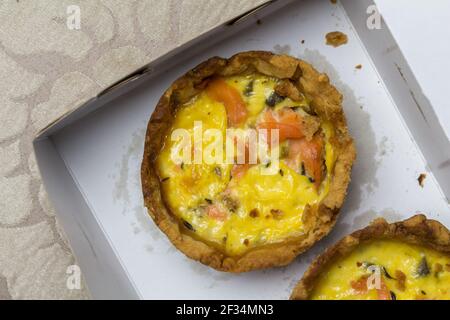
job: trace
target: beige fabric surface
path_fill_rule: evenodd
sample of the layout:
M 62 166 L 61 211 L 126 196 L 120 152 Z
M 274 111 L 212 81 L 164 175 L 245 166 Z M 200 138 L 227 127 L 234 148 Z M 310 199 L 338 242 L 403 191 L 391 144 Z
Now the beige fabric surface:
M 31 142 L 37 131 L 56 118 L 80 104 L 126 74 L 215 25 L 225 21 L 267 0 L 71 0 L 70 0 L 0 0 L 0 7 L 0 299 L 82 299 L 90 297 L 84 285 L 81 289 L 71 290 L 67 288 L 67 267 L 76 263 L 41 182 L 32 149 Z M 71 30 L 66 26 L 68 5 L 80 6 L 81 30 Z

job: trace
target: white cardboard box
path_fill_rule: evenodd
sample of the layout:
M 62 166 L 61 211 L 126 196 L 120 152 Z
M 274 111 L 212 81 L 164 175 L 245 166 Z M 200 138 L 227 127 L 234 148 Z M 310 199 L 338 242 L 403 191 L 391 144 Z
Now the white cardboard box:
M 450 144 L 431 106 L 422 92 L 386 25 L 380 30 L 368 30 L 366 9 L 373 2 L 345 0 L 335 6 L 324 0 L 285 1 L 279 0 L 247 16 L 213 30 L 171 52 L 122 80 L 42 131 L 34 142 L 35 152 L 45 185 L 69 239 L 93 297 L 99 298 L 190 299 L 285 299 L 312 259 L 325 248 L 353 230 L 366 226 L 373 219 L 380 216 L 392 221 L 406 218 L 417 212 L 423 212 L 450 227 Z M 173 247 L 147 214 L 143 204 L 140 180 L 140 173 L 145 131 L 149 118 L 160 96 L 172 81 L 202 61 L 214 55 L 228 57 L 235 53 L 247 50 L 266 50 L 285 53 L 305 59 L 319 70 L 327 73 L 333 83 L 344 95 L 344 107 L 351 132 L 356 142 L 358 154 L 347 199 L 335 228 L 330 235 L 287 267 L 236 275 L 218 272 L 189 259 Z M 325 45 L 324 35 L 337 29 L 348 34 L 349 43 L 336 49 Z M 427 173 L 424 188 L 418 185 L 417 178 L 422 171 Z M 362 70 L 354 69 L 357 64 L 362 64 Z

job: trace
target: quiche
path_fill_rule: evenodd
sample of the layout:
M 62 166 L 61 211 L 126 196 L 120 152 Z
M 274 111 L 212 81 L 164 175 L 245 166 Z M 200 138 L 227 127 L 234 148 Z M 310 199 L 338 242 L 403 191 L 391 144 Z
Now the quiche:
M 432 300 L 450 300 L 450 231 L 437 221 L 429 220 L 423 215 L 417 215 L 404 221 L 389 224 L 383 219 L 374 220 L 371 225 L 348 236 L 327 250 L 315 260 L 292 292 L 291 299 L 306 300 L 347 300 L 352 299 L 363 300 Z
M 327 76 L 317 71 L 307 62 L 285 55 L 276 55 L 269 52 L 253 51 L 236 54 L 228 59 L 213 57 L 194 68 L 173 83 L 161 97 L 148 123 L 141 173 L 144 200 L 149 213 L 157 225 L 177 248 L 189 257 L 221 271 L 239 272 L 285 265 L 328 233 L 334 225 L 345 197 L 355 153 L 353 141 L 349 134 L 342 106 L 342 95 L 331 85 Z

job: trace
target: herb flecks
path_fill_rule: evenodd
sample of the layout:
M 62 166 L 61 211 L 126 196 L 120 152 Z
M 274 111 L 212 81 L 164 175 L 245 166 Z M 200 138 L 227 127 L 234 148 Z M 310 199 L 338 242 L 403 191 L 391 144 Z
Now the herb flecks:
M 245 86 L 247 87 L 245 87 L 243 92 L 244 96 L 249 97 L 253 94 L 254 88 L 254 80 L 252 80 Z
M 392 291 L 390 291 L 391 300 L 397 300 L 396 294 Z
M 387 270 L 384 266 L 381 266 L 382 271 L 383 273 L 386 277 L 386 278 L 394 280 L 396 279 L 390 275 Z
M 230 212 L 235 213 L 239 207 L 239 201 L 234 198 L 228 195 L 224 195 L 222 198 L 222 200 L 223 202 Z
M 286 98 L 273 91 L 266 100 L 265 102 L 268 106 L 273 108 L 277 104 L 283 101 Z
M 195 230 L 193 226 L 188 222 L 184 220 L 183 221 L 183 225 L 188 229 L 191 231 L 195 232 Z
M 430 270 L 426 257 L 424 256 L 419 263 L 416 273 L 418 277 L 421 277 L 426 276 L 430 274 Z
M 360 266 L 362 266 L 362 267 L 367 269 L 368 268 L 375 265 L 376 264 L 369 262 L 366 261 L 362 262 Z
M 304 176 L 305 174 L 306 176 L 306 172 L 305 167 L 303 162 L 301 162 L 300 174 Z

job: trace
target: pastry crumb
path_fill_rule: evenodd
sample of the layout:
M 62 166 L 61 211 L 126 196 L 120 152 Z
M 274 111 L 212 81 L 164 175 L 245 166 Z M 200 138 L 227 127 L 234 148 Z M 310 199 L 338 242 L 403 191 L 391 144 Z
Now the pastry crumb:
M 331 0 L 329 1 L 333 4 L 336 4 L 337 2 L 337 0 Z
M 348 40 L 348 38 L 346 34 L 342 32 L 338 31 L 333 31 L 335 32 L 330 32 L 326 34 L 326 44 L 334 47 L 338 47 L 342 45 L 347 44 Z
M 417 179 L 419 184 L 423 189 L 424 186 L 424 181 L 426 177 L 426 174 L 425 173 L 421 173 Z
M 354 67 L 357 69 L 362 69 L 362 65 L 360 64 L 359 64 Z

